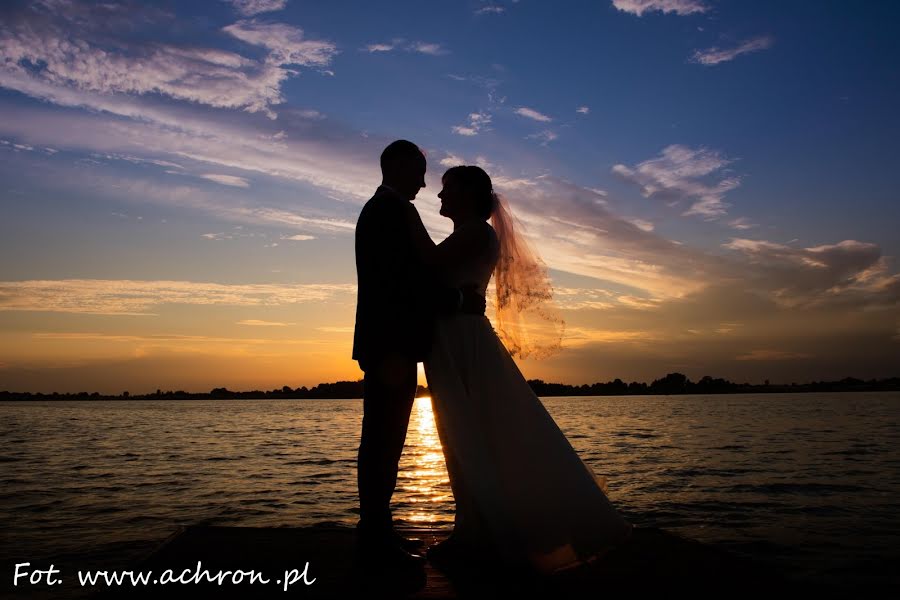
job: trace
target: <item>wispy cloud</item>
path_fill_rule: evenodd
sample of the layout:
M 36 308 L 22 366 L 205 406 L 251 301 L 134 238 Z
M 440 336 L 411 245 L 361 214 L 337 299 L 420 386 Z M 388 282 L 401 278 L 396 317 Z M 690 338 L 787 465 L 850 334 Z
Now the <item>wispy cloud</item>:
M 551 142 L 558 139 L 558 134 L 551 130 L 544 130 L 534 134 L 530 134 L 525 138 L 538 140 L 542 146 L 546 146 Z
M 704 50 L 696 50 L 691 57 L 691 62 L 709 66 L 713 66 L 725 62 L 731 61 L 739 55 L 758 51 L 770 48 L 774 44 L 774 39 L 769 36 L 761 36 L 743 42 L 732 48 L 722 48 L 714 47 Z
M 464 160 L 458 156 L 448 153 L 440 160 L 440 164 L 445 167 L 451 167 L 465 164 Z
M 812 358 L 813 355 L 806 353 L 802 353 L 773 349 L 755 349 L 747 353 L 736 356 L 734 360 L 745 361 L 764 361 L 793 360 L 807 358 Z
M 283 10 L 287 3 L 287 0 L 228 0 L 239 14 L 246 16 L 253 16 L 262 13 Z
M 243 188 L 248 188 L 250 184 L 248 180 L 242 177 L 219 174 L 203 174 L 199 177 L 227 186 Z
M 347 334 L 351 334 L 355 331 L 355 327 L 351 325 L 349 326 L 327 326 L 317 327 L 316 330 L 327 333 Z
M 765 240 L 734 238 L 722 246 L 740 253 L 750 260 L 744 272 L 748 285 L 767 288 L 775 302 L 784 307 L 813 306 L 831 304 L 870 302 L 884 307 L 900 306 L 900 274 L 891 274 L 887 257 L 883 257 L 878 244 L 850 240 L 802 248 Z
M 316 121 L 325 119 L 326 115 L 317 110 L 311 109 L 299 109 L 292 111 L 295 115 L 302 118 Z M 272 136 L 272 138 L 278 140 L 286 139 L 287 135 L 284 131 L 281 131 Z
M 93 19 L 77 19 L 66 11 L 50 12 L 37 3 L 28 11 L 15 14 L 0 33 L 0 86 L 38 97 L 66 96 L 71 90 L 104 96 L 160 94 L 174 99 L 223 108 L 234 108 L 274 115 L 270 107 L 282 102 L 281 84 L 301 67 L 321 68 L 329 63 L 338 50 L 331 42 L 304 39 L 301 29 L 287 25 L 244 20 L 224 28 L 225 32 L 249 44 L 266 48 L 269 53 L 259 61 L 233 52 L 209 47 L 137 42 L 94 30 Z
M 154 307 L 167 304 L 250 306 L 280 306 L 300 303 L 328 301 L 355 292 L 356 286 L 352 284 L 222 284 L 202 282 L 158 280 L 128 280 L 65 279 L 57 280 L 0 281 L 0 311 L 38 311 L 116 315 L 154 315 Z
M 241 325 L 251 326 L 274 327 L 284 327 L 294 325 L 296 323 L 277 322 L 261 320 L 251 319 L 244 319 L 246 320 L 237 321 L 236 324 Z
M 590 108 L 587 106 L 581 106 L 576 109 L 577 113 L 581 114 L 586 115 L 590 113 Z
M 469 115 L 467 125 L 458 125 L 453 127 L 452 130 L 456 134 L 464 136 L 474 136 L 486 130 L 491 122 L 492 118 L 490 114 L 485 112 L 476 112 Z
M 700 0 L 612 0 L 613 6 L 619 10 L 639 16 L 652 12 L 671 13 L 678 15 L 688 15 L 698 13 L 703 13 L 709 10 L 709 6 L 704 2 Z
M 602 288 L 574 288 L 562 286 L 556 286 L 553 291 L 554 299 L 560 309 L 567 310 L 598 309 L 603 310 L 612 308 L 619 304 L 615 293 Z
M 437 56 L 438 55 L 443 55 L 449 52 L 439 44 L 423 42 L 420 41 L 412 43 L 411 50 L 418 53 Z
M 139 335 L 115 334 L 96 332 L 35 332 L 30 335 L 37 340 L 94 341 L 123 342 L 147 342 L 224 343 L 263 344 L 278 343 L 307 345 L 321 343 L 316 341 L 281 339 L 269 339 L 177 334 L 161 334 Z
M 370 53 L 381 52 L 387 52 L 391 51 L 396 47 L 396 43 L 376 43 L 367 45 L 364 49 Z
M 738 218 L 728 221 L 727 224 L 730 227 L 734 229 L 743 230 L 751 229 L 758 226 L 758 225 L 752 222 L 746 217 L 738 217 Z
M 22 144 L 0 139 L 0 150 L 9 150 L 17 153 L 20 152 L 36 152 L 52 156 L 60 151 L 50 147 L 43 147 L 37 148 L 27 144 Z
M 281 238 L 282 240 L 299 241 L 308 241 L 316 239 L 316 237 L 311 235 L 301 234 L 298 234 L 290 236 L 284 236 Z
M 5 140 L 0 140 L 0 147 L 4 147 L 10 149 L 14 151 L 33 151 L 36 149 L 34 147 L 26 144 L 20 144 L 12 142 Z
M 290 136 L 263 135 L 265 128 L 249 116 L 244 120 L 232 115 L 219 113 L 207 114 L 181 107 L 164 107 L 142 99 L 110 98 L 78 91 L 41 89 L 37 96 L 65 106 L 86 106 L 95 111 L 64 114 L 42 106 L 25 107 L 5 104 L 3 110 L 7 118 L 0 122 L 0 133 L 8 133 L 19 138 L 101 153 L 105 155 L 126 156 L 145 155 L 135 158 L 148 161 L 163 160 L 198 169 L 195 163 L 206 164 L 199 173 L 207 173 L 211 167 L 242 170 L 311 184 L 344 197 L 363 199 L 371 194 L 371 183 L 377 175 L 377 161 L 372 160 L 383 142 L 376 138 L 362 141 L 345 138 L 337 139 L 310 125 L 308 119 L 292 119 L 289 110 L 279 119 L 279 132 L 288 129 Z M 109 111 L 126 119 L 109 116 Z
M 252 19 L 241 21 L 223 28 L 225 32 L 246 43 L 266 48 L 269 52 L 265 62 L 280 66 L 289 65 L 323 67 L 329 65 L 337 50 L 334 44 L 326 41 L 305 39 L 302 29 L 287 24 L 267 22 Z
M 113 153 L 92 153 L 92 157 L 110 160 L 117 160 L 126 161 L 135 164 L 150 164 L 171 169 L 184 171 L 184 167 L 180 164 L 169 161 L 157 159 L 133 156 Z
M 363 47 L 362 50 L 371 53 L 383 53 L 395 51 L 402 51 L 436 56 L 448 54 L 450 52 L 440 44 L 420 41 L 415 41 L 409 42 L 401 38 L 396 38 L 389 42 L 382 42 L 369 44 Z
M 567 327 L 561 344 L 566 348 L 573 348 L 591 344 L 620 344 L 624 342 L 633 342 L 637 341 L 648 342 L 662 339 L 661 332 L 656 331 L 636 330 L 598 329 L 583 327 Z
M 663 149 L 660 157 L 644 161 L 633 167 L 618 164 L 613 166 L 612 173 L 641 187 L 642 193 L 645 197 L 658 197 L 675 202 L 682 200 L 695 200 L 690 207 L 682 216 L 698 215 L 708 220 L 724 215 L 729 204 L 725 203 L 723 199 L 726 193 L 740 186 L 740 178 L 736 176 L 724 177 L 716 183 L 708 183 L 703 179 L 718 174 L 733 161 L 726 158 L 718 152 L 704 148 L 693 149 L 680 145 L 671 145 Z
M 333 210 L 327 211 L 274 206 L 263 204 L 257 199 L 244 197 L 239 193 L 235 196 L 228 195 L 225 191 L 216 191 L 184 185 L 157 182 L 149 180 L 101 176 L 91 175 L 92 188 L 100 195 L 120 199 L 123 195 L 131 202 L 149 203 L 203 212 L 218 220 L 228 221 L 242 225 L 274 225 L 296 229 L 305 232 L 313 231 L 331 234 L 352 232 L 355 227 L 354 219 L 335 216 Z M 218 234 L 203 234 L 209 239 L 232 239 L 236 237 L 246 237 L 246 234 L 222 233 Z M 83 185 L 82 181 L 75 178 L 72 185 Z
M 517 115 L 525 117 L 536 121 L 543 122 L 551 122 L 552 118 L 536 110 L 526 107 L 519 107 L 514 111 Z
M 480 8 L 475 11 L 475 14 L 479 15 L 488 14 L 501 14 L 505 12 L 505 8 L 501 6 L 495 5 L 489 5 L 484 7 Z
M 626 218 L 626 219 L 640 229 L 649 232 L 654 230 L 654 224 L 651 222 L 643 219 L 635 218 Z

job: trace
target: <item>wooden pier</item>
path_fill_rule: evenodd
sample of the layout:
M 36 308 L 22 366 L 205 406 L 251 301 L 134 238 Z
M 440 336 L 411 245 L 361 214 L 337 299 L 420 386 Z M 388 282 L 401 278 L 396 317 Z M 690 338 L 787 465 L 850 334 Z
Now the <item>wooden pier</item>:
M 490 568 L 485 572 L 468 572 L 449 576 L 428 563 L 423 586 L 405 590 L 388 576 L 378 580 L 362 575 L 355 564 L 355 531 L 350 528 L 270 528 L 191 526 L 177 530 L 142 563 L 128 567 L 145 572 L 152 569 L 154 579 L 168 569 L 187 582 L 99 589 L 92 599 L 105 600 L 112 598 L 261 598 L 272 597 L 349 598 L 382 597 L 437 598 L 501 597 L 596 598 L 613 591 L 633 593 L 647 592 L 704 592 L 730 595 L 751 591 L 770 592 L 792 586 L 809 592 L 809 584 L 799 585 L 762 565 L 725 551 L 657 529 L 636 527 L 632 540 L 591 565 L 552 578 L 532 579 Z M 225 573 L 222 583 L 197 581 L 196 574 L 205 570 L 214 575 L 227 571 L 256 571 L 270 582 L 251 581 L 248 573 L 235 582 L 233 573 Z M 422 539 L 427 546 L 444 539 L 449 531 L 430 529 L 405 529 L 403 535 Z M 296 580 L 284 589 L 285 578 Z

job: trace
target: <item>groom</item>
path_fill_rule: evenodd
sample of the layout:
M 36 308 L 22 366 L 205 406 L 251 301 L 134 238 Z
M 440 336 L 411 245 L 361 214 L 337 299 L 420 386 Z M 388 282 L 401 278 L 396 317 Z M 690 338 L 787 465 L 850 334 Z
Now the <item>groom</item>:
M 417 363 L 425 359 L 432 343 L 432 331 L 437 313 L 461 311 L 484 314 L 485 299 L 471 289 L 441 288 L 434 283 L 416 255 L 411 236 L 412 224 L 422 227 L 419 215 L 411 203 L 425 183 L 426 158 L 413 142 L 398 140 L 387 146 L 381 156 L 382 184 L 362 209 L 356 228 L 355 248 L 358 283 L 358 297 L 352 357 L 364 372 L 364 412 L 358 458 L 358 479 L 360 518 L 357 527 L 358 547 L 368 559 L 409 568 L 421 567 L 425 559 L 414 553 L 419 541 L 406 539 L 393 529 L 390 501 L 396 484 L 399 461 L 404 444 L 417 385 Z

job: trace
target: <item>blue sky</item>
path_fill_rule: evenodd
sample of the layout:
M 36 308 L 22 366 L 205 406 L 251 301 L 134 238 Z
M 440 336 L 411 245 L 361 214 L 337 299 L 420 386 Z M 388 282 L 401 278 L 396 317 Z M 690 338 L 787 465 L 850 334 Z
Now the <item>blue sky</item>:
M 411 138 L 429 154 L 428 186 L 415 202 L 436 240 L 451 228 L 436 212 L 440 173 L 455 163 L 484 165 L 507 198 L 550 267 L 568 325 L 564 351 L 554 359 L 521 363 L 526 375 L 577 383 L 618 378 L 648 381 L 672 371 L 753 381 L 897 375 L 900 334 L 900 294 L 896 140 L 900 137 L 897 4 L 889 2 L 730 2 L 711 0 L 600 0 L 593 2 L 309 2 L 269 0 L 99 4 L 49 0 L 3 4 L 0 31 L 0 144 L 3 218 L 0 236 L 0 389 L 99 389 L 273 387 L 360 376 L 349 355 L 355 297 L 352 234 L 358 211 L 379 182 L 377 155 L 394 138 Z

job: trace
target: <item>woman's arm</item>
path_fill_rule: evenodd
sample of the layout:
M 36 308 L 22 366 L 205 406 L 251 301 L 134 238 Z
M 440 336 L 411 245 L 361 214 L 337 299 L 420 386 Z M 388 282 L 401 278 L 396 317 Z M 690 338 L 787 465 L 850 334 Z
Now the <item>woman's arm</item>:
M 411 233 L 412 244 L 414 249 L 424 264 L 429 264 L 436 246 L 432 239 L 425 228 L 418 211 L 413 207 L 411 203 L 407 203 L 405 213 L 408 227 Z
M 439 244 L 435 244 L 425 228 L 417 211 L 411 205 L 407 214 L 412 235 L 413 244 L 423 264 L 439 269 L 458 264 L 478 255 L 486 246 L 489 242 L 488 224 L 475 224 L 458 229 Z
M 440 271 L 458 261 L 467 259 L 470 252 L 477 250 L 477 238 L 481 235 L 476 230 L 483 230 L 484 243 L 489 243 L 488 233 L 483 227 L 471 227 L 458 230 L 438 245 L 434 243 L 424 226 L 416 209 L 409 204 L 407 217 L 413 245 L 421 262 L 428 272 L 428 279 L 436 283 L 440 278 Z M 465 286 L 461 288 L 449 288 L 437 286 L 431 288 L 434 293 L 434 302 L 440 312 L 451 313 L 460 311 L 473 314 L 485 314 L 485 298 L 472 286 Z

